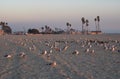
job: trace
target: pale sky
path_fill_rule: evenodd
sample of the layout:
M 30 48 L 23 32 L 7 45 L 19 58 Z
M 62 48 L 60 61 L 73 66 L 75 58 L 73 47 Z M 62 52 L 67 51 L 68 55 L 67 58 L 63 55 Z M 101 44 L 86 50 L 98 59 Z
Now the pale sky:
M 70 22 L 72 24 L 72 28 L 74 28 L 80 30 L 81 30 L 81 24 L 82 26 L 81 19 L 83 17 L 84 17 L 90 21 L 89 26 L 90 30 L 95 30 L 95 26 L 94 19 L 96 16 L 100 16 L 101 20 L 100 25 L 103 32 L 112 33 L 120 33 L 120 0 L 0 0 L 0 21 L 4 21 L 8 22 L 8 23 L 14 31 L 17 30 L 23 30 L 23 27 L 27 29 L 30 28 L 39 28 L 43 26 L 48 25 L 52 27 L 52 28 L 56 27 L 61 28 L 66 28 L 66 22 Z

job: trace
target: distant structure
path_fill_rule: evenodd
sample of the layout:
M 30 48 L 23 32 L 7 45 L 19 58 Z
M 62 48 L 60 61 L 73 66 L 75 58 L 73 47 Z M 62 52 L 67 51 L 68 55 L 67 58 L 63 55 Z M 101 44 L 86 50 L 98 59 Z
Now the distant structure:
M 91 31 L 90 34 L 94 35 L 95 34 L 102 34 L 102 31 Z
M 8 23 L 2 22 L 0 22 L 0 34 L 11 34 L 12 33 L 12 29 L 8 26 Z

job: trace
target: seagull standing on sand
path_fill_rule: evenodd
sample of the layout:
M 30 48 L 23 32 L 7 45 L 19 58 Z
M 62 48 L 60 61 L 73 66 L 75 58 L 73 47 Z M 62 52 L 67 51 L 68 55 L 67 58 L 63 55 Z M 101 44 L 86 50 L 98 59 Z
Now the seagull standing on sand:
M 78 52 L 80 51 L 76 50 L 71 54 L 75 54 L 78 55 L 80 53 Z
M 46 49 L 45 51 L 43 51 L 42 55 L 46 55 L 47 53 Z
M 84 51 L 88 53 L 90 50 L 89 48 L 88 48 Z
M 53 67 L 56 67 L 57 64 L 55 60 L 54 62 L 53 62 L 49 64 Z
M 6 55 L 3 57 L 10 58 L 13 56 L 9 54 L 10 55 Z
M 27 55 L 23 52 L 22 52 L 18 55 L 21 57 L 25 57 Z
M 91 53 L 95 53 L 95 52 L 94 48 L 92 51 L 91 49 Z

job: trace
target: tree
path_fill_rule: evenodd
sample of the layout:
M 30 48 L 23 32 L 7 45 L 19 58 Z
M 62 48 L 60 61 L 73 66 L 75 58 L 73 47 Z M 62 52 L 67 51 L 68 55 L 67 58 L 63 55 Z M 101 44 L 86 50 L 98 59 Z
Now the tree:
M 9 23 L 5 23 L 6 27 L 8 24 Z
M 67 21 L 66 26 L 69 26 L 69 23 Z
M 68 34 L 70 31 L 70 29 L 72 25 L 68 22 L 66 23 Z
M 8 26 L 8 23 L 2 22 L 0 22 L 0 25 L 3 27 L 1 29 L 5 32 L 3 33 L 10 34 L 12 33 L 12 29 Z
M 89 22 L 86 18 L 86 30 L 88 35 L 88 29 L 89 23 L 88 25 Z
M 28 33 L 32 33 L 32 29 L 28 29 Z
M 84 29 L 85 19 L 84 17 L 81 18 L 82 24 L 82 33 L 84 33 Z
M 98 26 L 98 31 L 100 31 L 100 25 L 99 27 L 100 18 L 101 17 L 97 16 Z
M 28 33 L 31 34 L 39 34 L 39 31 L 36 29 L 28 29 Z
M 96 31 L 98 30 L 97 27 L 98 29 L 97 25 L 96 21 L 97 21 L 96 17 L 94 20 L 95 21 Z
M 43 33 L 44 28 L 45 27 L 41 27 Z

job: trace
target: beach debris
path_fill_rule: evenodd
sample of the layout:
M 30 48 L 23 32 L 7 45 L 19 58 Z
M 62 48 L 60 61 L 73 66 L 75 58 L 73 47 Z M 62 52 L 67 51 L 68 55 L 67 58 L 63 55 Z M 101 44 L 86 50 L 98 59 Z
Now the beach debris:
M 9 54 L 5 55 L 3 55 L 5 56 L 3 57 L 10 58 L 13 56 Z
M 72 54 L 78 55 L 79 53 L 78 49 L 77 51 L 76 49 Z

